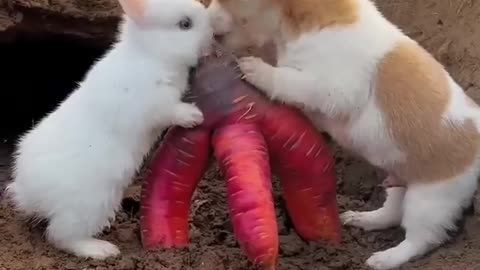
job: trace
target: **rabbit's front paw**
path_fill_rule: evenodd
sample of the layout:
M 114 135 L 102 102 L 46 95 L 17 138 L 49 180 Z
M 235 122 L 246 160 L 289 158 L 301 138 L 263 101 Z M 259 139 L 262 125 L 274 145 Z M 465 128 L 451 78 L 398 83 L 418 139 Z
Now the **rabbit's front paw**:
M 185 103 L 180 103 L 175 109 L 175 119 L 174 124 L 186 128 L 191 128 L 195 126 L 199 125 L 204 122 L 203 121 L 204 119 L 203 114 L 197 106 L 193 104 Z

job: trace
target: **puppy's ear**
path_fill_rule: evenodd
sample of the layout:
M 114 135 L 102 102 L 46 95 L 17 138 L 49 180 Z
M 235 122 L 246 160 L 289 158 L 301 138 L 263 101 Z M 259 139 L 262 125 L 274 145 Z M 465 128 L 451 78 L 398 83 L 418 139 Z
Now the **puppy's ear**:
M 145 14 L 145 12 L 146 0 L 118 0 L 123 10 L 128 17 L 137 23 L 141 23 Z

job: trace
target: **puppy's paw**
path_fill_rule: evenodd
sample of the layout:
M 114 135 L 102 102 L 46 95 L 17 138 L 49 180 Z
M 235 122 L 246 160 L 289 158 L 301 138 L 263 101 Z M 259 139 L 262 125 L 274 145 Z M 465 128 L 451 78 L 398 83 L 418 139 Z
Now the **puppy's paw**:
M 384 229 L 384 223 L 381 216 L 375 214 L 375 212 L 350 211 L 348 211 L 341 214 L 340 217 L 343 225 L 361 228 L 366 231 L 370 231 L 375 230 Z
M 175 110 L 175 117 L 174 124 L 178 125 L 185 128 L 191 128 L 195 126 L 199 125 L 203 123 L 204 119 L 203 113 L 200 110 L 196 105 L 188 103 L 182 103 L 178 104 Z
M 369 267 L 375 270 L 386 270 L 395 269 L 399 267 L 403 264 L 407 262 L 410 258 L 407 251 L 402 249 L 403 248 L 396 247 L 383 251 L 374 253 L 366 262 Z
M 264 62 L 261 58 L 249 56 L 250 57 L 244 57 L 239 59 L 238 63 L 239 67 L 243 74 L 243 78 L 250 83 L 260 88 L 265 88 L 265 85 L 271 78 L 268 67 L 272 67 Z
M 362 223 L 362 212 L 354 211 L 346 211 L 340 215 L 340 219 L 341 219 L 343 225 L 358 227 L 362 227 L 358 225 Z

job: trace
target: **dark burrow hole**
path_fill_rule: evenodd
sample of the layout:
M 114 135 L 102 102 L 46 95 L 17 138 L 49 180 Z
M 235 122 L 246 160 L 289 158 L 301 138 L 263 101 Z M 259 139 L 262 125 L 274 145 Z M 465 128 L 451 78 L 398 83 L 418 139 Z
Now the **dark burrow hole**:
M 9 177 L 4 172 L 3 167 L 7 168 L 11 158 L 7 157 L 13 149 L 13 145 L 20 136 L 46 115 L 57 107 L 76 87 L 96 60 L 103 56 L 108 46 L 91 45 L 88 41 L 76 39 L 63 35 L 52 35 L 48 36 L 18 36 L 14 43 L 0 44 L 0 63 L 2 67 L 0 77 L 0 179 L 0 199 Z M 122 202 L 122 206 L 128 215 L 135 215 L 139 209 L 139 202 L 127 198 Z M 44 229 L 45 224 L 41 222 L 36 224 L 35 228 Z
M 0 170 L 4 166 L 6 167 L 8 162 L 5 158 L 12 150 L 13 145 L 19 137 L 47 114 L 55 109 L 77 86 L 94 62 L 102 56 L 109 46 L 90 45 L 88 41 L 76 39 L 65 35 L 41 35 L 43 36 L 18 35 L 16 40 L 11 43 L 0 43 L 0 63 L 2 67 L 0 75 L 0 155 Z M 129 214 L 138 212 L 138 202 L 128 200 L 123 202 L 123 206 Z M 42 231 L 46 228 L 46 222 L 34 222 L 32 228 Z M 0 178 L 0 191 L 2 191 L 8 179 Z
M 0 200 L 4 189 L 10 178 L 10 169 L 11 153 L 13 149 L 13 145 L 20 135 L 29 129 L 35 123 L 51 111 L 74 90 L 78 83 L 95 60 L 102 56 L 108 45 L 103 47 L 93 46 L 83 40 L 73 39 L 64 35 L 23 35 L 19 34 L 14 42 L 8 43 L 0 43 L 0 158 Z
M 0 135 L 1 143 L 5 146 L 10 146 L 18 137 L 35 123 L 51 111 L 74 90 L 78 83 L 82 80 L 85 73 L 96 60 L 103 55 L 107 47 L 101 47 L 90 45 L 87 41 L 75 39 L 63 35 L 39 36 L 18 35 L 14 42 L 6 44 L 0 44 L 0 63 L 2 67 L 0 77 L 0 102 Z

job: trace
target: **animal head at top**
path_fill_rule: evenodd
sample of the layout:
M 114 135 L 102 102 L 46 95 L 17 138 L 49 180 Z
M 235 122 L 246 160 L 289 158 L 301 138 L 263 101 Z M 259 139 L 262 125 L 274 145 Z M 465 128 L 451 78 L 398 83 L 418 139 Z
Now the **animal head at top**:
M 124 21 L 124 31 L 129 32 L 125 35 L 132 40 L 129 42 L 134 42 L 143 49 L 152 54 L 153 57 L 176 59 L 180 61 L 184 64 L 194 65 L 200 56 L 210 48 L 213 38 L 213 33 L 205 6 L 195 0 L 118 0 L 125 14 Z
M 250 46 L 261 47 L 267 42 L 276 39 L 287 41 L 297 38 L 303 33 L 312 31 L 316 31 L 329 26 L 352 24 L 358 19 L 358 0 L 213 0 L 207 9 L 215 35 L 222 36 L 222 42 L 229 47 L 233 49 L 238 49 Z

